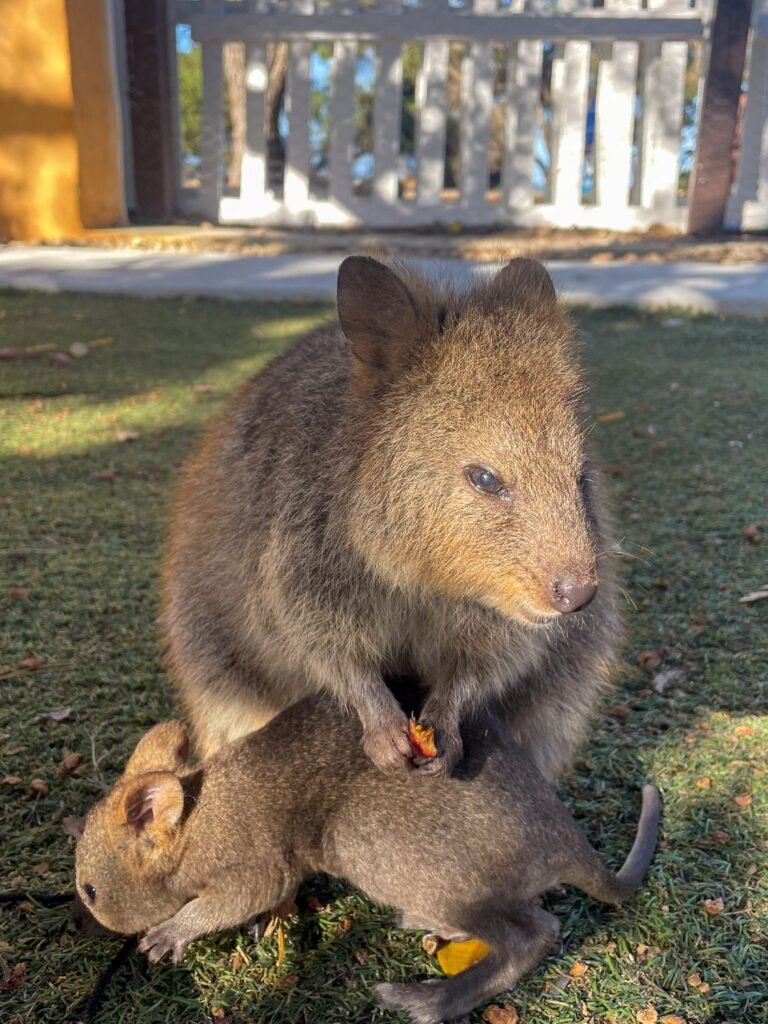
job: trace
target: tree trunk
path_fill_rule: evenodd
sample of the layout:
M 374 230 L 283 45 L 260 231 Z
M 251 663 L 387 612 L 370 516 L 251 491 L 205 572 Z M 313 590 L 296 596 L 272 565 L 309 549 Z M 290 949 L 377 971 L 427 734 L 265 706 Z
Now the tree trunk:
M 239 189 L 240 184 L 242 160 L 244 153 L 246 125 L 245 66 L 245 55 L 243 43 L 225 43 L 223 51 L 223 64 L 229 115 L 230 141 L 230 150 L 227 181 L 230 188 Z

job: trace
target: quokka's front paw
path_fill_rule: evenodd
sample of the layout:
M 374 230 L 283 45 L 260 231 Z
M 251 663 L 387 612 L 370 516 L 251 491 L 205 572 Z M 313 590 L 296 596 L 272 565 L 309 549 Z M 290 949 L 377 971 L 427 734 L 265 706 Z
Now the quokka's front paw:
M 179 963 L 183 957 L 190 940 L 179 936 L 177 927 L 174 923 L 174 918 L 162 924 L 151 928 L 141 940 L 138 946 L 139 950 L 146 953 L 151 964 L 158 962 L 170 952 L 173 963 Z
M 408 720 L 405 715 L 395 715 L 383 722 L 364 729 L 362 743 L 364 751 L 375 766 L 383 770 L 389 770 L 410 767 L 412 762 L 412 750 L 408 734 Z

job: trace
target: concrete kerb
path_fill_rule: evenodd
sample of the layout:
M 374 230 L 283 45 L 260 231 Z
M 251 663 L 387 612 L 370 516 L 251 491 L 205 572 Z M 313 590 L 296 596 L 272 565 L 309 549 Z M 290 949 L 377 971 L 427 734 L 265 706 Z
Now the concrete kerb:
M 140 296 L 202 296 L 236 300 L 279 301 L 333 301 L 341 254 L 238 255 L 226 252 L 144 252 L 73 247 L 14 246 L 0 247 L 0 287 L 56 292 L 61 291 L 124 294 Z M 617 305 L 654 309 L 674 308 L 729 316 L 768 317 L 768 264 L 725 265 L 700 262 L 659 263 L 552 261 L 547 264 L 563 300 L 575 304 L 604 307 Z M 493 274 L 494 264 L 447 259 L 418 261 L 431 274 L 459 279 L 469 274 Z

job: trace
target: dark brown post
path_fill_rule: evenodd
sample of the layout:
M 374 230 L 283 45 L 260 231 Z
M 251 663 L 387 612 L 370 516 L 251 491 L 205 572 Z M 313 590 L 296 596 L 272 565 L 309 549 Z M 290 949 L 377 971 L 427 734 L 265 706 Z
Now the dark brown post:
M 172 218 L 175 211 L 176 189 L 176 158 L 171 51 L 171 28 L 168 23 L 166 0 L 125 0 L 125 17 L 128 83 L 134 167 L 136 210 L 139 220 L 164 221 Z
M 705 83 L 699 122 L 698 139 L 689 208 L 688 231 L 693 234 L 705 234 L 720 231 L 723 226 L 726 204 L 731 187 L 733 174 L 732 151 L 736 131 L 747 40 L 752 10 L 752 0 L 718 0 L 716 15 L 712 26 L 710 60 Z

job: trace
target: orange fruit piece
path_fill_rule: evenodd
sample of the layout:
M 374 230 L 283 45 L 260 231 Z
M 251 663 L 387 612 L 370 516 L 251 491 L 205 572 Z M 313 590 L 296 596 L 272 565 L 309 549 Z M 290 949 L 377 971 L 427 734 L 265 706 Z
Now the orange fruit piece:
M 412 718 L 409 720 L 409 739 L 415 755 L 422 757 L 429 758 L 433 758 L 437 756 L 437 751 L 433 729 L 421 725 Z
M 490 947 L 481 940 L 475 938 L 471 938 L 462 942 L 450 941 L 437 950 L 437 958 L 443 972 L 448 975 L 455 975 L 467 969 L 484 958 L 490 951 Z

